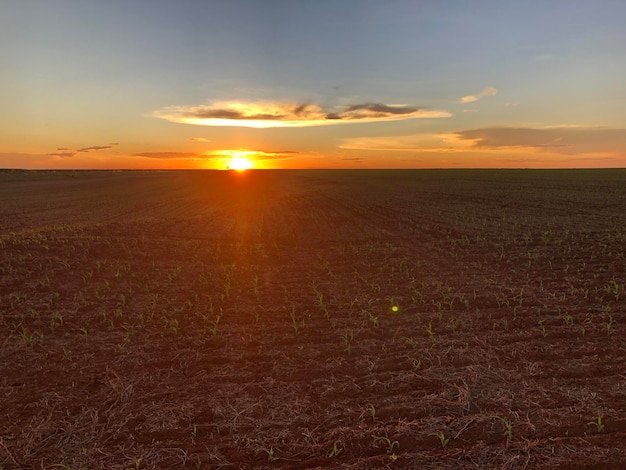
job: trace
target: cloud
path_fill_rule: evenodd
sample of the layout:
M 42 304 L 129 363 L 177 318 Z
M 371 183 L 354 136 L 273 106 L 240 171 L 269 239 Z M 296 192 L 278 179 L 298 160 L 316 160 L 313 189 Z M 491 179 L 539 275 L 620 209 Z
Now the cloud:
M 559 126 L 546 128 L 500 127 L 494 127 L 461 131 L 454 133 L 457 139 L 472 143 L 473 148 L 487 149 L 506 148 L 531 148 L 565 154 L 609 153 L 626 154 L 626 129 L 620 129 L 595 127 Z
M 253 160 L 267 160 L 292 158 L 301 154 L 296 151 L 271 151 L 245 150 L 238 150 L 225 149 L 199 153 L 195 152 L 160 151 L 154 152 L 141 152 L 132 154 L 132 156 L 139 157 L 159 159 L 196 159 L 219 160 L 229 160 L 236 157 L 244 157 Z
M 94 146 L 86 147 L 78 149 L 73 149 L 65 147 L 58 147 L 56 151 L 45 155 L 52 156 L 62 158 L 69 158 L 74 156 L 79 153 L 83 152 L 87 152 L 104 150 L 112 148 L 112 146 L 119 145 L 119 143 L 112 143 L 105 146 Z
M 211 141 L 203 137 L 194 137 L 189 140 L 196 142 L 211 142 Z
M 104 150 L 112 148 L 112 145 L 108 145 L 106 146 L 94 146 L 77 149 L 77 152 L 86 152 L 95 151 Z
M 306 103 L 264 102 L 218 102 L 206 105 L 188 106 L 171 106 L 153 112 L 153 116 L 174 122 L 210 126 L 237 126 L 259 128 L 284 127 L 299 127 L 316 126 L 343 123 L 391 121 L 418 118 L 433 118 L 450 117 L 451 113 L 416 106 L 374 103 L 365 103 L 326 109 L 316 104 Z
M 132 156 L 140 157 L 160 159 L 168 159 L 191 158 L 199 158 L 203 155 L 189 152 L 176 152 L 165 151 L 161 152 L 148 152 L 136 153 Z
M 463 96 L 460 100 L 461 103 L 468 103 L 477 101 L 482 98 L 488 96 L 493 96 L 497 94 L 498 90 L 495 87 L 489 86 L 484 88 L 481 92 L 475 95 L 471 95 Z
M 340 143 L 338 148 L 352 150 L 385 151 L 402 152 L 444 152 L 453 151 L 460 145 L 451 141 L 450 137 L 446 134 L 414 134 L 405 136 L 375 137 L 365 137 L 344 139 Z M 463 148 L 467 145 L 462 143 Z
M 215 150 L 208 153 L 204 153 L 202 156 L 209 159 L 229 159 L 239 157 L 248 158 L 252 160 L 272 160 L 292 158 L 299 156 L 300 152 L 287 150 L 283 151 L 271 151 L 249 150 L 233 150 L 227 149 L 225 150 Z
M 47 156 L 52 156 L 62 158 L 69 158 L 74 156 L 78 153 L 75 151 L 70 151 L 72 150 L 68 151 L 55 152 L 47 154 Z
M 496 127 L 466 130 L 448 133 L 434 134 L 416 134 L 405 136 L 352 138 L 341 141 L 339 147 L 343 149 L 380 151 L 453 153 L 466 152 L 521 153 L 573 155 L 610 157 L 611 156 L 626 156 L 626 129 L 619 129 L 595 127 L 565 126 L 543 128 L 513 127 Z

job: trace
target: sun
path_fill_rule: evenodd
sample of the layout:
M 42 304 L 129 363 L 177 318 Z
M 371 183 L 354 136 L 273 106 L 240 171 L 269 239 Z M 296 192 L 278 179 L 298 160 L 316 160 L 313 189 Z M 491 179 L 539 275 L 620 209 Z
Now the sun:
M 248 158 L 244 157 L 237 157 L 239 156 L 231 158 L 228 162 L 228 167 L 232 170 L 240 171 L 244 171 L 252 168 L 252 162 Z
M 225 150 L 219 152 L 226 155 L 230 157 L 226 161 L 227 168 L 231 170 L 244 171 L 253 168 L 254 164 L 252 159 L 247 157 L 254 156 L 256 152 L 247 150 Z

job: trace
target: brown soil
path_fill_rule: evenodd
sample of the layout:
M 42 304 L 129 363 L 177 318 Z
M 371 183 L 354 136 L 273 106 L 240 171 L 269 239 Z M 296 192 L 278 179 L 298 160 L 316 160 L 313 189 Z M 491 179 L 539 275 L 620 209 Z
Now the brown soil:
M 465 171 L 65 172 L 3 172 L 0 181 L 0 469 L 223 468 L 617 469 L 626 467 L 626 171 Z

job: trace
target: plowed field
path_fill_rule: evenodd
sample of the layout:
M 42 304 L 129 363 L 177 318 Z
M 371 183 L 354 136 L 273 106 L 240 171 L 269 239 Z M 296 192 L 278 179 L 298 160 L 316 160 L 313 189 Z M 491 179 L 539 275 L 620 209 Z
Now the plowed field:
M 435 170 L 431 171 L 68 172 L 0 172 L 0 469 L 215 469 L 259 468 L 580 469 L 626 469 L 626 176 L 625 170 L 561 171 Z

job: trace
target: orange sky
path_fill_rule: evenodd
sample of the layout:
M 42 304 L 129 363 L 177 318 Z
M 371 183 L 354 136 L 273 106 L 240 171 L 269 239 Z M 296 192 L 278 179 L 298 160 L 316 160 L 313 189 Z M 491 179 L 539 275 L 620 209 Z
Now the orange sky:
M 195 2 L 173 3 L 150 9 L 150 1 L 74 3 L 36 1 L 0 3 L 0 56 L 5 64 L 0 79 L 0 168 L 156 168 L 230 168 L 233 158 L 248 158 L 254 168 L 533 168 L 626 167 L 626 86 L 625 28 L 626 3 L 582 1 L 480 2 L 469 6 L 455 1 L 423 2 L 396 0 L 388 2 L 259 2 L 243 0 L 206 5 Z

